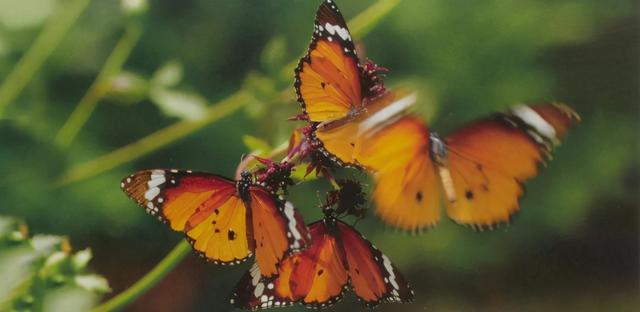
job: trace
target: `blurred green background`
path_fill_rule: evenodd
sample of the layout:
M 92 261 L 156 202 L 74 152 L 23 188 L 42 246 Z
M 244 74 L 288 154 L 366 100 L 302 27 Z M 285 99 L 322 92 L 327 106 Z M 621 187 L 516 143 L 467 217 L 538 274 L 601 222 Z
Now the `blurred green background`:
M 206 0 L 150 1 L 145 9 L 126 8 L 138 2 L 71 0 L 0 0 L 0 213 L 25 219 L 32 233 L 67 234 L 75 251 L 89 246 L 95 254 L 90 266 L 109 281 L 112 291 L 105 299 L 121 292 L 145 274 L 183 238 L 138 209 L 119 189 L 120 178 L 136 170 L 156 167 L 200 169 L 231 176 L 241 156 L 250 152 L 242 140 L 248 134 L 277 147 L 296 124 L 284 119 L 298 113 L 289 64 L 306 50 L 318 1 L 212 1 Z M 444 219 L 438 227 L 419 237 L 398 233 L 369 216 L 356 227 L 388 255 L 412 283 L 416 293 L 415 304 L 382 306 L 379 311 L 506 311 L 572 310 L 593 311 L 639 311 L 638 256 L 638 158 L 639 19 L 636 0 L 490 1 L 405 0 L 372 26 L 361 41 L 365 56 L 390 69 L 386 84 L 409 86 L 420 92 L 419 110 L 432 128 L 442 133 L 518 102 L 564 101 L 576 109 L 584 120 L 569 133 L 550 165 L 528 184 L 521 211 L 510 226 L 489 232 L 474 232 Z M 250 264 L 230 268 L 214 266 L 190 255 L 157 286 L 126 308 L 131 311 L 226 311 L 229 291 Z M 328 184 L 314 181 L 291 188 L 290 198 L 310 223 L 321 215 L 317 207 Z M 348 20 L 378 2 L 342 0 L 338 4 Z M 334 310 L 347 311 L 361 307 L 350 295 Z M 347 170 L 342 174 L 363 177 L 363 173 Z M 210 111 L 216 104 L 231 112 Z

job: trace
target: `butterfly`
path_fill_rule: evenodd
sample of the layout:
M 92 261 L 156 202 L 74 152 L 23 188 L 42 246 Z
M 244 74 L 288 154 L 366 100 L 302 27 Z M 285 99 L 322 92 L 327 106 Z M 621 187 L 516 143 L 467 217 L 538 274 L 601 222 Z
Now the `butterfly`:
M 307 307 L 320 308 L 330 306 L 341 299 L 345 290 L 351 288 L 359 300 L 368 308 L 372 308 L 381 303 L 396 303 L 412 301 L 414 293 L 409 285 L 388 258 L 351 226 L 337 219 L 331 214 L 326 214 L 324 218 L 308 226 L 311 237 L 311 242 L 308 248 L 298 253 L 289 255 L 280 264 L 278 276 L 264 277 L 258 266 L 254 265 L 243 277 L 235 288 L 230 302 L 239 308 L 252 309 L 278 307 L 301 303 Z
M 317 11 L 312 38 L 307 54 L 300 60 L 295 72 L 295 87 L 298 101 L 302 107 L 304 117 L 314 125 L 315 129 L 310 134 L 311 143 L 327 157 L 342 166 L 353 167 L 362 167 L 354 155 L 354 150 L 357 144 L 357 137 L 352 135 L 358 131 L 359 122 L 367 119 L 371 123 L 376 120 L 390 122 L 413 104 L 414 100 L 408 98 L 393 105 L 388 105 L 396 100 L 396 94 L 386 90 L 377 72 L 387 70 L 369 62 L 362 66 L 353 45 L 352 38 L 342 15 L 334 2 L 327 0 L 322 3 Z
M 287 254 L 305 248 L 309 241 L 308 231 L 300 215 L 289 202 L 285 202 L 269 191 L 254 182 L 250 173 L 245 171 L 237 182 L 215 174 L 185 170 L 176 170 L 154 169 L 139 171 L 123 179 L 121 185 L 122 190 L 149 213 L 168 225 L 175 231 L 184 232 L 187 239 L 199 255 L 217 264 L 226 265 L 237 264 L 247 259 L 255 252 L 257 264 L 263 274 L 269 276 L 277 273 L 277 265 Z
M 421 120 L 415 116 L 407 115 L 390 124 L 362 136 L 366 144 L 361 144 L 357 154 L 358 159 L 374 170 L 375 189 L 372 196 L 377 205 L 376 214 L 388 224 L 404 230 L 415 231 L 434 226 L 439 221 L 441 201 L 445 202 L 448 216 L 457 223 L 480 229 L 489 228 L 501 223 L 508 223 L 512 215 L 519 210 L 519 199 L 524 193 L 523 183 L 537 174 L 539 165 L 550 161 L 553 147 L 558 144 L 572 123 L 581 118 L 565 104 L 547 103 L 533 106 L 519 105 L 504 113 L 499 113 L 472 123 L 442 138 L 436 132 L 430 132 Z

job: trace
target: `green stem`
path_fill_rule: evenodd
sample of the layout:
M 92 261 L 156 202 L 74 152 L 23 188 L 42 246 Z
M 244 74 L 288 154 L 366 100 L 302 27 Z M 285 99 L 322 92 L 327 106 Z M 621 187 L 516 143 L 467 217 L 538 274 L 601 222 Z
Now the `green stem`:
M 120 72 L 123 66 L 139 39 L 142 31 L 141 26 L 136 22 L 131 22 L 109 56 L 98 75 L 76 107 L 68 119 L 56 135 L 54 142 L 59 148 L 65 148 L 69 146 L 90 117 L 100 99 L 102 99 L 109 90 L 109 79 Z
M 251 98 L 244 92 L 239 91 L 219 103 L 212 106 L 208 109 L 207 113 L 203 119 L 193 121 L 189 120 L 184 120 L 165 128 L 159 130 L 143 138 L 138 141 L 122 147 L 103 156 L 82 164 L 75 166 L 64 175 L 58 183 L 63 185 L 79 181 L 94 176 L 111 169 L 119 165 L 140 157 L 158 149 L 190 134 L 217 120 L 234 112 L 247 104 Z
M 175 246 L 172 251 L 155 266 L 152 270 L 126 290 L 102 304 L 92 310 L 92 312 L 100 312 L 115 311 L 121 309 L 139 297 L 160 281 L 179 263 L 189 254 L 191 247 L 185 240 L 183 240 Z
M 87 6 L 90 0 L 76 0 L 67 7 L 60 9 L 58 13 L 48 21 L 29 49 L 19 61 L 13 69 L 8 75 L 0 87 L 0 116 L 2 116 L 6 108 L 20 93 L 45 61 L 51 54 L 62 40 L 65 35 Z

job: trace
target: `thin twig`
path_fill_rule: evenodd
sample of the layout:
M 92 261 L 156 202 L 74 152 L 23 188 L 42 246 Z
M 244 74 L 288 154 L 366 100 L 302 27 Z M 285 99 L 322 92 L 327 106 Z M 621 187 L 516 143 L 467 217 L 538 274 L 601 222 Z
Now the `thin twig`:
M 139 39 L 143 28 L 136 22 L 131 22 L 107 59 L 101 70 L 96 78 L 76 107 L 68 119 L 56 135 L 54 142 L 59 148 L 67 148 L 73 141 L 81 129 L 90 117 L 97 104 L 105 95 L 109 91 L 108 82 L 110 78 L 119 73 Z
M 76 0 L 67 7 L 60 8 L 58 13 L 49 20 L 31 46 L 4 80 L 0 88 L 0 118 L 6 109 L 17 97 L 46 60 L 60 43 L 68 31 L 75 23 L 90 1 L 88 0 Z

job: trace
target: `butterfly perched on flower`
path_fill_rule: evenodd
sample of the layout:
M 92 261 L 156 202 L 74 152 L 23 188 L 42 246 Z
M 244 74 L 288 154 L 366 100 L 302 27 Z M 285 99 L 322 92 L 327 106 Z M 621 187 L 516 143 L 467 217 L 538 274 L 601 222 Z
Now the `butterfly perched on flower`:
M 380 78 L 376 73 L 386 70 L 370 63 L 362 66 L 359 62 L 351 35 L 339 10 L 333 1 L 325 0 L 317 10 L 312 39 L 307 53 L 299 62 L 295 72 L 295 89 L 306 119 L 312 122 L 326 122 L 355 116 L 363 112 L 365 100 L 383 92 L 384 87 Z
M 171 169 L 151 169 L 137 172 L 123 179 L 121 187 L 126 194 L 153 215 L 176 231 L 184 232 L 187 239 L 195 250 L 203 257 L 217 264 L 230 265 L 239 263 L 247 259 L 255 252 L 257 264 L 263 274 L 269 276 L 277 273 L 277 265 L 287 254 L 304 248 L 309 242 L 308 231 L 300 215 L 290 203 L 280 199 L 271 191 L 255 182 L 249 172 L 243 172 L 240 179 L 236 181 L 211 173 Z
M 395 303 L 408 302 L 413 299 L 413 292 L 408 284 L 388 258 L 351 226 L 335 218 L 331 210 L 326 210 L 325 217 L 321 220 L 308 225 L 311 236 L 311 242 L 308 248 L 298 253 L 292 254 L 285 258 L 280 265 L 278 276 L 264 277 L 258 266 L 253 266 L 238 283 L 230 300 L 236 307 L 255 310 L 261 308 L 267 308 L 291 305 L 295 303 L 300 303 L 308 307 L 321 308 L 329 306 L 341 299 L 346 289 L 351 288 L 359 300 L 368 308 L 372 308 L 381 303 Z

